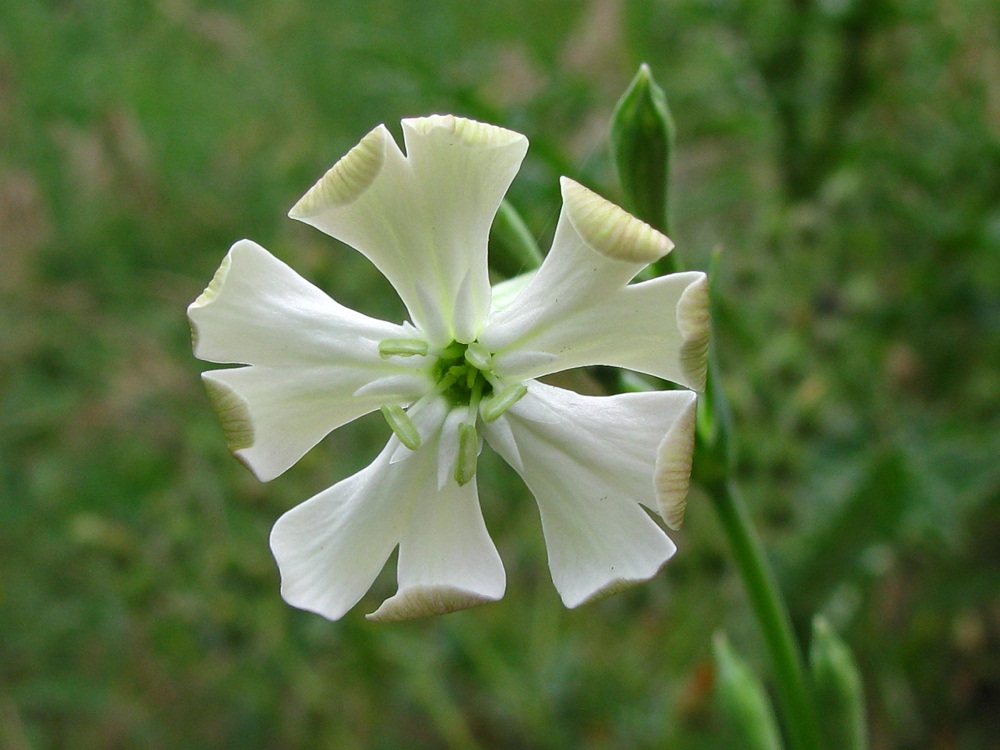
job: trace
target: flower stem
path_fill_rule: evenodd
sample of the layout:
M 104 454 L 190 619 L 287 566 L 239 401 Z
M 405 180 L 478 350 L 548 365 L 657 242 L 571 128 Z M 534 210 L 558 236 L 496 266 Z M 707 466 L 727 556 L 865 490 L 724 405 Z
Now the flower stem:
M 795 750 L 821 750 L 816 710 L 806 677 L 803 657 L 795 639 L 789 614 L 750 518 L 733 482 L 721 480 L 705 486 L 718 514 L 770 654 L 776 681 L 778 699 L 791 748 Z

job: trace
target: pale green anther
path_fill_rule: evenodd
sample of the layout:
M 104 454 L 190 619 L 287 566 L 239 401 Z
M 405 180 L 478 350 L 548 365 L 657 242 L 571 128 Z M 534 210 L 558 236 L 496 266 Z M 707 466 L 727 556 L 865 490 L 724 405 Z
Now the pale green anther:
M 393 356 L 400 356 L 404 357 L 415 356 L 425 356 L 428 352 L 428 346 L 427 342 L 415 339 L 388 339 L 379 343 L 378 348 L 381 357 L 386 358 Z
M 461 356 L 464 350 L 463 345 L 453 341 L 451 344 L 441 351 L 438 355 L 440 359 L 447 360 L 453 359 L 459 356 Z
M 403 409 L 397 405 L 388 405 L 381 407 L 381 412 L 392 430 L 402 444 L 411 450 L 417 450 L 421 443 L 421 437 L 414 423 Z
M 466 361 L 473 367 L 481 371 L 488 371 L 492 369 L 492 358 L 490 352 L 481 344 L 477 342 L 473 342 L 468 345 L 464 355 Z
M 454 475 L 457 482 L 460 486 L 464 486 L 475 476 L 477 465 L 479 446 L 479 438 L 474 424 L 462 423 L 459 427 L 458 437 L 459 441 L 459 447 Z
M 496 393 L 487 401 L 481 406 L 481 415 L 486 422 L 492 422 L 504 413 L 526 395 L 527 391 L 527 387 L 522 384 L 517 384 L 503 389 Z
M 454 384 L 459 382 L 463 378 L 467 378 L 468 374 L 468 368 L 458 365 L 456 365 L 449 368 L 446 374 L 438 383 L 438 387 L 442 392 Z

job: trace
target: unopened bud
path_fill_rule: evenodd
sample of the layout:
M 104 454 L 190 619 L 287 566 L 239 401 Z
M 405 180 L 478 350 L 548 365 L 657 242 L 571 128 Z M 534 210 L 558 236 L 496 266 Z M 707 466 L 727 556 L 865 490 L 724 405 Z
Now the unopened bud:
M 867 750 L 868 744 L 862 681 L 857 665 L 849 648 L 839 637 L 829 623 L 822 616 L 814 619 L 810 656 L 810 666 L 816 702 L 822 709 L 820 713 L 820 723 L 826 747 L 841 750 Z
M 782 750 L 782 743 L 772 708 L 763 686 L 748 666 L 734 651 L 723 634 L 719 632 L 714 639 L 714 652 L 717 671 L 716 697 L 721 710 L 739 737 L 738 747 L 747 750 Z
M 626 208 L 637 217 L 663 233 L 668 233 L 669 172 L 675 139 L 675 128 L 663 90 L 654 81 L 648 65 L 643 64 L 616 106 L 611 125 L 610 141 L 613 159 L 624 195 Z

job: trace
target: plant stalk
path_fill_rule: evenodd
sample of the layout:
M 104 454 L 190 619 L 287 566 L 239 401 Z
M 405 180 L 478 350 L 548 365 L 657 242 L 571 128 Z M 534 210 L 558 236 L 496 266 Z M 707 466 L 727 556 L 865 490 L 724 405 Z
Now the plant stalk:
M 774 671 L 778 700 L 788 737 L 789 746 L 795 750 L 821 750 L 816 709 L 807 679 L 803 657 L 797 645 L 788 611 L 749 516 L 733 482 L 721 480 L 705 486 L 720 519 L 769 652 Z

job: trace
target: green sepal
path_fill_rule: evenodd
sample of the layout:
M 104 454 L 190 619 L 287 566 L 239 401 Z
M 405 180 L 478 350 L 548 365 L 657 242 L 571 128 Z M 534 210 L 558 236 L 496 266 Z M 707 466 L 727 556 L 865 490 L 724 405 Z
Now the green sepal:
M 821 615 L 814 618 L 810 654 L 810 668 L 816 702 L 822 709 L 819 716 L 825 747 L 840 750 L 867 750 L 869 746 L 865 714 L 863 686 L 859 670 L 850 649 L 839 637 L 830 624 Z
M 729 644 L 724 634 L 717 633 L 713 645 L 716 667 L 716 699 L 719 707 L 738 737 L 740 750 L 782 750 L 783 745 L 774 714 L 766 693 L 761 683 L 743 659 L 739 657 Z

